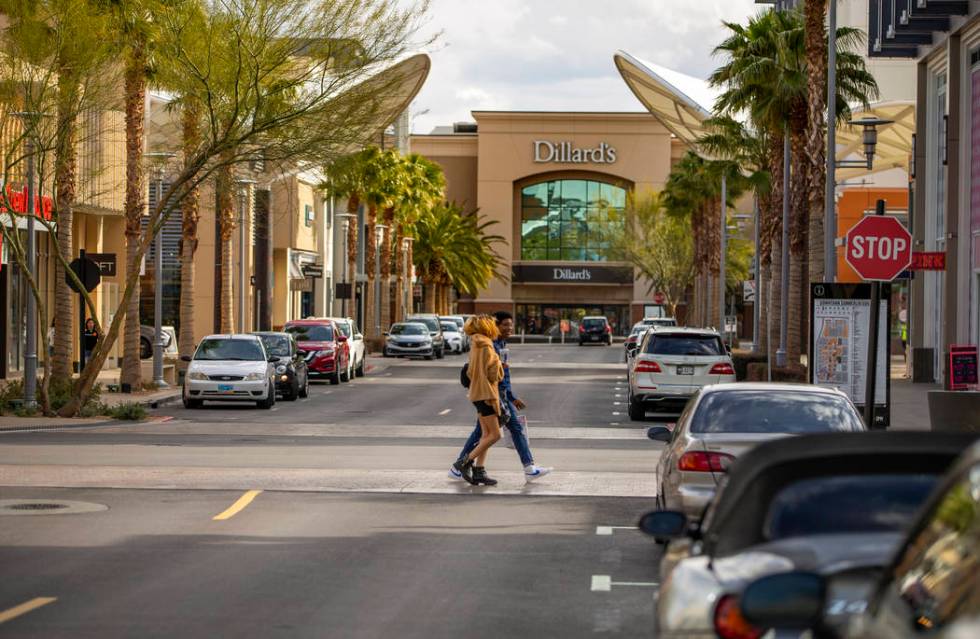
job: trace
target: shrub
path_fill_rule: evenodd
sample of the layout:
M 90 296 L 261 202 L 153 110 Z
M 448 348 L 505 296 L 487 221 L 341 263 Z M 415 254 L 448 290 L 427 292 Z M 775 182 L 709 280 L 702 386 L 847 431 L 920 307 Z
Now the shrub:
M 803 383 L 807 382 L 807 368 L 800 365 L 795 366 L 789 366 L 781 368 L 772 367 L 772 382 L 790 382 Z M 747 366 L 747 381 L 763 382 L 768 381 L 768 375 L 765 361 L 761 362 L 750 362 Z
M 124 402 L 108 408 L 107 414 L 115 419 L 122 420 L 141 420 L 145 418 L 147 414 L 146 408 L 141 403 L 133 402 Z
M 742 381 L 751 380 L 749 373 L 749 366 L 752 364 L 765 364 L 768 360 L 766 353 L 737 350 L 732 353 L 732 359 L 737 381 Z

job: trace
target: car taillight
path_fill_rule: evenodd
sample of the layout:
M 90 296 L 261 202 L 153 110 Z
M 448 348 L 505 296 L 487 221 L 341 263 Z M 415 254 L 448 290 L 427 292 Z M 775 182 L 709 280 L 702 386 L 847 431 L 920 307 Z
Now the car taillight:
M 714 623 L 715 631 L 721 639 L 759 639 L 762 635 L 762 631 L 750 624 L 743 616 L 740 611 L 737 597 L 730 595 L 724 595 L 717 603 L 714 613 Z
M 636 364 L 633 370 L 634 373 L 658 373 L 662 372 L 661 368 L 657 362 L 646 360 L 639 360 Z
M 584 325 L 579 325 L 579 333 L 583 333 L 585 332 L 585 328 Z
M 708 374 L 719 375 L 734 375 L 735 373 L 732 365 L 728 363 L 718 363 L 713 365 Z
M 724 453 L 697 451 L 692 451 L 684 454 L 678 459 L 678 469 L 682 471 L 699 472 L 726 472 L 729 465 L 735 458 L 731 455 Z
M 606 333 L 611 334 L 612 332 L 611 325 L 606 325 Z

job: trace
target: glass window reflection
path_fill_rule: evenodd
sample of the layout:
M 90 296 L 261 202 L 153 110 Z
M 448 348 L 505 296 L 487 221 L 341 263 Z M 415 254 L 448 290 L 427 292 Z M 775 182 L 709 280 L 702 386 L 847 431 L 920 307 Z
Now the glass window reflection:
M 551 180 L 523 187 L 521 196 L 522 218 L 521 260 L 550 260 L 605 261 L 617 259 L 611 248 L 610 237 L 624 228 L 623 208 L 626 204 L 627 190 L 612 184 L 591 180 Z

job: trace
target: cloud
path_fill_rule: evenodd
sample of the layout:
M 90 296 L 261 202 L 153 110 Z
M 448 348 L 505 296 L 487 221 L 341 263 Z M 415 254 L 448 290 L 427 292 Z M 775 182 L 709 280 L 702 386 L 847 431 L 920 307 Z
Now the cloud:
M 722 20 L 744 20 L 759 9 L 753 0 L 500 0 L 433 0 L 426 30 L 444 34 L 430 52 L 433 63 L 431 74 L 413 106 L 413 111 L 429 110 L 413 122 L 415 132 L 429 132 L 433 126 L 472 119 L 469 112 L 476 109 L 637 111 L 643 109 L 620 78 L 611 58 L 620 48 L 639 57 L 691 75 L 706 77 L 719 63 L 710 53 L 723 36 Z

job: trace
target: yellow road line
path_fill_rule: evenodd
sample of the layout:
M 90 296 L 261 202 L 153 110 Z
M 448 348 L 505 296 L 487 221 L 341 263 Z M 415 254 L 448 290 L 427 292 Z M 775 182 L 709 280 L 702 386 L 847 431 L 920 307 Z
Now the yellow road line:
M 250 490 L 247 491 L 227 509 L 221 513 L 213 517 L 213 520 L 217 521 L 230 519 L 232 517 L 242 510 L 252 502 L 259 493 L 263 492 L 260 490 Z
M 4 611 L 0 612 L 0 624 L 4 623 L 38 608 L 58 600 L 54 597 L 38 597 Z

